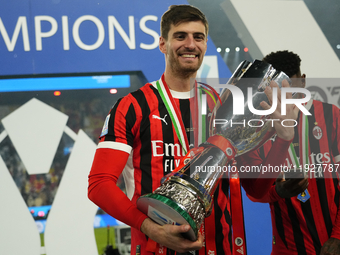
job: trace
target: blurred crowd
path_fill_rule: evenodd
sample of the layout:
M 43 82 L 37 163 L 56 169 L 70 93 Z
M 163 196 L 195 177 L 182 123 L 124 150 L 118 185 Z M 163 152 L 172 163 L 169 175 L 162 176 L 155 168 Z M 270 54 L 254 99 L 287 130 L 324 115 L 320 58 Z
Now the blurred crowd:
M 41 174 L 29 175 L 17 152 L 8 136 L 0 142 L 0 155 L 5 163 L 15 183 L 28 207 L 50 205 L 52 204 L 64 172 L 68 159 L 73 147 L 74 141 L 64 133 L 62 137 L 52 164 L 47 174 Z M 71 100 L 65 101 L 61 104 L 57 102 L 52 102 L 49 105 L 67 115 L 68 119 L 67 126 L 77 134 L 81 128 L 97 145 L 99 135 L 101 132 L 105 118 L 107 114 L 108 104 L 112 106 L 112 102 L 103 102 L 102 100 L 94 98 L 94 99 L 81 101 L 75 100 Z M 17 108 L 12 106 L 0 106 L 1 119 Z M 124 183 L 120 178 L 119 183 L 124 190 Z M 5 128 L 0 124 L 0 134 Z

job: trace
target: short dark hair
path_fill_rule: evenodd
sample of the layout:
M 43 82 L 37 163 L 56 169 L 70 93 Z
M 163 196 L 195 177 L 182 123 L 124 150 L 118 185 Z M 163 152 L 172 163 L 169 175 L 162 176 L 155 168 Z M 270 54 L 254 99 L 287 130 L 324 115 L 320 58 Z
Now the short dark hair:
M 175 26 L 183 22 L 196 21 L 202 21 L 205 27 L 206 33 L 207 35 L 208 33 L 208 28 L 209 30 L 208 22 L 204 14 L 197 8 L 193 6 L 189 5 L 171 5 L 168 9 L 163 15 L 161 19 L 161 36 L 167 40 L 168 34 L 170 30 L 171 25 L 175 25 Z
M 294 75 L 299 74 L 300 70 L 300 65 L 301 61 L 300 57 L 296 54 L 295 53 L 286 50 L 282 51 L 272 52 L 263 58 L 263 61 L 272 65 L 276 70 L 284 72 L 284 73 L 290 77 Z

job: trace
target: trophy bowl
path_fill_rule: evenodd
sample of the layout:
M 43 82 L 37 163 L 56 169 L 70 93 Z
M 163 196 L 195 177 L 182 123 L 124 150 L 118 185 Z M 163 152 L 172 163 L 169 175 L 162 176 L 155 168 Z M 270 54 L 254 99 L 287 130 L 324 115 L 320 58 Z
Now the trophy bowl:
M 257 60 L 253 61 L 255 62 L 244 61 L 240 64 L 229 80 L 227 84 L 237 86 L 242 92 L 246 100 L 244 105 L 243 114 L 235 114 L 234 107 L 234 97 L 229 89 L 222 90 L 221 97 L 222 104 L 218 101 L 212 113 L 209 129 L 209 135 L 221 135 L 229 140 L 236 150 L 236 156 L 238 156 L 258 148 L 271 138 L 275 134 L 274 130 L 270 132 L 272 123 L 269 115 L 258 115 L 253 113 L 249 108 L 249 104 L 253 105 L 253 108 L 257 110 L 264 110 L 259 104 L 263 101 L 268 103 L 268 99 L 264 91 L 271 81 L 275 81 L 281 89 L 283 80 L 287 80 L 291 86 L 291 80 L 286 74 L 275 69 L 270 64 Z M 216 124 L 216 119 L 224 120 L 223 124 Z
M 218 102 L 213 111 L 209 126 L 209 137 L 206 142 L 190 151 L 181 161 L 180 165 L 172 172 L 164 177 L 161 184 L 154 192 L 141 196 L 137 201 L 137 207 L 159 225 L 169 224 L 176 225 L 188 224 L 191 228 L 187 233 L 183 234 L 185 238 L 193 241 L 197 240 L 199 230 L 204 218 L 210 214 L 212 207 L 213 195 L 221 177 L 230 166 L 231 162 L 235 163 L 235 157 L 258 148 L 271 138 L 275 133 L 270 131 L 271 123 L 266 121 L 270 116 L 253 114 L 247 106 L 251 97 L 254 109 L 263 110 L 259 103 L 263 101 L 270 102 L 263 90 L 274 80 L 281 88 L 283 80 L 291 81 L 287 75 L 274 69 L 271 65 L 256 59 L 254 62 L 244 61 L 240 64 L 229 80 L 227 84 L 236 86 L 240 89 L 247 100 L 244 106 L 244 114 L 234 114 L 234 99 L 229 89 L 223 89 L 220 95 L 222 104 Z M 261 125 L 233 125 L 233 123 L 246 123 L 251 120 L 259 121 Z M 224 120 L 222 124 L 216 124 L 216 119 Z

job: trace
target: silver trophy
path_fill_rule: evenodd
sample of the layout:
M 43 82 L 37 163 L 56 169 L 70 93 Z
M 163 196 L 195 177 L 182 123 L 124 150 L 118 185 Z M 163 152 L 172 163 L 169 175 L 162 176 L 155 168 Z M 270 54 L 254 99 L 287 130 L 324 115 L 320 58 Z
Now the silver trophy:
M 177 167 L 174 171 L 164 177 L 160 186 L 154 192 L 141 196 L 137 202 L 137 207 L 160 225 L 169 224 L 179 225 L 188 224 L 192 227 L 184 236 L 188 239 L 193 241 L 197 240 L 199 230 L 204 218 L 210 214 L 212 207 L 213 195 L 221 177 L 226 172 L 222 170 L 232 163 L 236 157 L 259 147 L 274 135 L 274 132 L 270 131 L 272 122 L 266 121 L 270 116 L 253 114 L 246 105 L 248 105 L 248 99 L 252 97 L 252 104 L 255 109 L 263 110 L 259 103 L 268 100 L 264 90 L 273 79 L 281 87 L 283 80 L 291 81 L 287 75 L 274 69 L 271 65 L 256 59 L 254 62 L 244 61 L 240 64 L 229 80 L 227 84 L 237 86 L 243 93 L 245 100 L 244 115 L 234 115 L 232 92 L 228 89 L 223 89 L 220 96 L 222 104 L 218 102 L 215 107 L 210 122 L 208 140 L 192 151 L 193 157 L 189 152 L 182 164 Z M 258 122 L 257 124 L 246 125 L 249 121 Z M 252 93 L 248 97 L 249 88 L 252 88 Z M 220 124 L 217 120 L 224 120 Z M 246 123 L 242 125 L 236 123 Z

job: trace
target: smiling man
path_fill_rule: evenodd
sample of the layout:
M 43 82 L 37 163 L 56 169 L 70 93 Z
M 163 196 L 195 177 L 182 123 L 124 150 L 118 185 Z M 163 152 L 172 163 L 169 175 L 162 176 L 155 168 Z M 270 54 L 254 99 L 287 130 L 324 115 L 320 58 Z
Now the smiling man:
M 166 66 L 164 73 L 158 81 L 152 82 L 118 100 L 107 117 L 96 152 L 89 178 L 88 196 L 98 206 L 113 217 L 131 226 L 131 254 L 136 254 L 136 248 L 144 255 L 159 254 L 167 254 L 194 252 L 199 255 L 214 254 L 232 254 L 231 217 L 229 211 L 230 207 L 228 197 L 229 184 L 228 179 L 223 179 L 218 186 L 214 194 L 213 209 L 211 215 L 205 219 L 201 232 L 196 241 L 190 241 L 181 235 L 189 230 L 189 225 L 158 225 L 136 207 L 136 201 L 142 195 L 153 192 L 161 183 L 162 177 L 177 167 L 180 161 L 189 149 L 189 144 L 194 142 L 189 140 L 193 131 L 190 110 L 190 91 L 193 87 L 197 71 L 201 65 L 207 48 L 208 28 L 208 23 L 203 13 L 198 9 L 189 5 L 172 6 L 163 14 L 161 22 L 161 36 L 159 42 L 160 51 L 164 54 Z M 282 155 L 282 163 L 291 139 L 294 135 L 294 128 L 288 128 L 282 132 L 276 131 L 281 134 L 286 133 L 283 139 L 278 138 L 272 149 L 273 154 L 268 157 L 269 161 L 262 164 L 279 164 L 278 155 Z M 241 182 L 246 191 L 257 197 L 261 197 L 271 186 L 274 180 L 268 179 L 254 180 L 244 178 Z M 123 173 L 126 187 L 126 195 L 116 186 L 117 178 Z M 273 118 L 281 118 L 278 114 Z
M 197 241 L 193 242 L 183 238 L 180 234 L 189 230 L 189 226 L 158 225 L 136 208 L 136 201 L 140 196 L 151 192 L 159 186 L 163 176 L 177 167 L 181 159 L 185 154 L 182 148 L 189 149 L 190 132 L 192 132 L 190 110 L 190 88 L 204 57 L 207 47 L 208 23 L 203 13 L 198 9 L 189 5 L 169 6 L 168 11 L 163 14 L 161 22 L 161 36 L 159 40 L 160 51 L 164 53 L 166 66 L 164 73 L 159 80 L 145 85 L 140 89 L 118 100 L 105 121 L 108 126 L 104 127 L 89 177 L 89 198 L 106 212 L 121 221 L 131 226 L 131 254 L 135 254 L 136 247 L 140 246 L 141 254 L 166 254 L 166 246 L 173 254 L 173 250 L 184 252 L 201 249 L 203 244 L 203 237 L 199 236 Z M 116 185 L 117 179 L 122 172 L 127 190 L 126 196 Z M 178 125 L 180 134 L 179 136 L 174 129 L 174 121 Z M 170 104 L 171 110 L 165 107 Z M 176 120 L 170 117 L 176 115 Z

